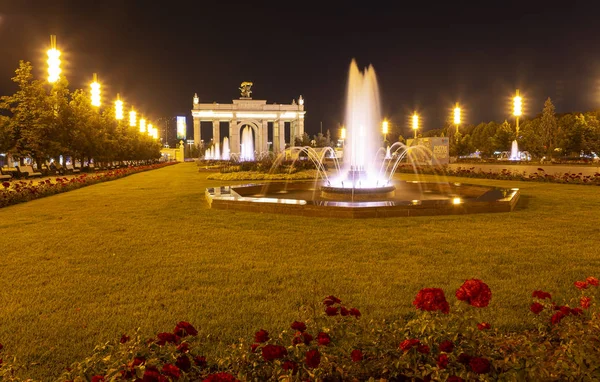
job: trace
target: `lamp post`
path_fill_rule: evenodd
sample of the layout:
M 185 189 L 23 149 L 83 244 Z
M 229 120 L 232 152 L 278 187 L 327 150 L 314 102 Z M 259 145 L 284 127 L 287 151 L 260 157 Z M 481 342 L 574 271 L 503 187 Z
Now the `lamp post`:
M 387 140 L 387 135 L 389 132 L 389 124 L 387 120 L 384 120 L 382 123 L 382 131 L 384 138 L 384 145 L 386 144 Z
M 132 109 L 129 114 L 129 126 L 132 127 L 136 127 L 137 123 L 136 117 L 136 113 L 132 106 Z
M 343 149 L 345 145 L 346 135 L 346 128 L 342 126 L 341 130 L 340 131 L 340 139 L 342 142 L 342 147 Z
M 519 130 L 519 118 L 522 114 L 522 99 L 519 94 L 519 89 L 516 90 L 516 95 L 513 99 L 513 114 L 516 118 L 516 139 L 518 138 Z
M 60 66 L 61 62 L 59 58 L 61 53 L 57 48 L 56 39 L 56 35 L 51 35 L 51 41 L 50 48 L 47 52 L 48 60 L 47 58 L 48 70 L 48 83 L 55 83 L 59 79 L 61 71 Z
M 101 103 L 100 89 L 100 85 L 97 79 L 97 75 L 95 72 L 93 75 L 93 81 L 90 85 L 91 89 L 91 104 L 96 107 L 99 107 Z
M 416 141 L 417 137 L 417 133 L 419 126 L 419 117 L 417 113 L 415 112 L 412 117 L 412 128 L 414 131 L 414 138 Z
M 115 102 L 115 117 L 117 120 L 121 120 L 124 118 L 123 113 L 123 101 L 120 100 L 120 96 L 118 92 L 117 94 L 117 99 Z
M 454 123 L 456 127 L 456 139 L 458 142 L 459 126 L 461 123 L 461 109 L 459 106 L 458 102 L 457 102 L 454 109 Z
M 143 117 L 143 114 L 142 117 L 139 121 L 139 129 L 140 133 L 146 133 L 146 121 Z

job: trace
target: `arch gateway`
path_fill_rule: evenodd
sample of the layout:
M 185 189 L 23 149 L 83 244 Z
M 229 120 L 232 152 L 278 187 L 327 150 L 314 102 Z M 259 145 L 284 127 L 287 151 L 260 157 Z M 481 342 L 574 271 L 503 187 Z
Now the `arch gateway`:
M 194 95 L 192 112 L 194 133 L 194 143 L 198 145 L 203 142 L 201 134 L 201 122 L 212 122 L 212 138 L 214 143 L 219 142 L 222 148 L 223 142 L 220 132 L 220 122 L 228 122 L 230 153 L 240 154 L 241 150 L 240 131 L 247 126 L 253 129 L 254 149 L 258 154 L 268 151 L 269 122 L 272 126 L 273 152 L 278 153 L 283 152 L 286 146 L 285 135 L 286 127 L 289 127 L 290 146 L 293 146 L 296 137 L 301 137 L 304 133 L 304 101 L 301 95 L 296 102 L 295 98 L 291 104 L 267 104 L 267 100 L 257 100 L 250 98 L 252 82 L 243 82 L 240 87 L 241 98 L 232 100 L 232 104 L 208 103 L 200 103 L 197 94 Z

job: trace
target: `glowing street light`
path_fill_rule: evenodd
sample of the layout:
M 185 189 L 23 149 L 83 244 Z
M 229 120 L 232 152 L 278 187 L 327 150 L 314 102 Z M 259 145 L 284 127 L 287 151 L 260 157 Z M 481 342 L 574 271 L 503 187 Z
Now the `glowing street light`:
M 129 113 L 129 126 L 131 127 L 135 127 L 137 124 L 136 117 L 136 113 L 132 106 L 132 110 Z
M 382 123 L 382 132 L 384 135 L 384 136 L 388 134 L 389 130 L 389 124 L 387 120 L 384 120 Z
M 518 138 L 519 130 L 519 118 L 522 114 L 522 99 L 519 94 L 519 90 L 517 88 L 516 92 L 516 96 L 513 99 L 513 114 L 516 118 L 516 134 Z
M 341 129 L 340 139 L 345 140 L 346 138 L 346 129 L 347 128 L 343 127 Z
M 94 106 L 99 107 L 101 103 L 100 92 L 100 85 L 98 81 L 97 80 L 97 75 L 95 72 L 93 75 L 93 81 L 90 85 L 91 89 L 91 104 Z
M 456 127 L 456 140 L 458 141 L 459 126 L 461 123 L 461 110 L 458 103 L 456 103 L 456 105 L 454 109 L 454 123 Z
M 417 113 L 415 112 L 412 117 L 412 128 L 414 131 L 414 139 L 417 139 L 417 132 L 419 128 L 419 117 Z
M 145 133 L 146 131 L 146 120 L 142 117 L 139 121 L 140 134 L 141 133 Z
M 56 47 L 56 35 L 51 35 L 51 43 L 50 48 L 47 52 L 48 60 L 47 58 L 48 70 L 48 83 L 55 83 L 59 78 L 61 72 L 60 65 L 61 62 L 59 58 L 61 53 Z
M 120 97 L 118 93 L 117 95 L 117 99 L 115 102 L 115 118 L 118 120 L 122 120 L 123 118 L 123 103 L 120 99 Z

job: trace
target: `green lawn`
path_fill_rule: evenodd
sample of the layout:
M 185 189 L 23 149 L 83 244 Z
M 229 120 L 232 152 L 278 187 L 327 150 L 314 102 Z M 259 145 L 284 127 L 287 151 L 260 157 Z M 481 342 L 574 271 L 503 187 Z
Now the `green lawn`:
M 421 287 L 442 287 L 452 305 L 454 290 L 467 278 L 480 278 L 490 285 L 494 296 L 486 317 L 492 324 L 510 330 L 524 325 L 532 290 L 542 288 L 559 297 L 573 290 L 572 281 L 591 275 L 600 276 L 599 234 L 600 230 L 600 187 L 469 179 L 462 182 L 522 188 L 522 196 L 518 208 L 513 213 L 357 220 L 316 218 L 210 210 L 204 198 L 204 189 L 221 183 L 205 179 L 210 173 L 199 173 L 195 164 L 187 163 L 142 173 L 23 204 L 0 209 L 1 256 L 0 269 L 0 343 L 5 345 L 3 359 L 12 354 L 31 366 L 27 374 L 43 380 L 56 375 L 71 362 L 86 357 L 95 345 L 140 328 L 148 337 L 158 331 L 171 330 L 178 320 L 188 320 L 215 341 L 232 342 L 242 336 L 249 337 L 259 328 L 278 331 L 298 317 L 299 308 L 333 294 L 362 311 L 364 318 L 395 318 L 412 311 L 411 301 Z

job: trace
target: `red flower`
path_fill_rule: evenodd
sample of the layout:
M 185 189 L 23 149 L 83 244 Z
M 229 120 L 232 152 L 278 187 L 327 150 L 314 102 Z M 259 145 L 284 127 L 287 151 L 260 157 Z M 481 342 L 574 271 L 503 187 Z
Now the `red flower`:
M 255 352 L 256 350 L 260 345 L 260 344 L 255 343 L 250 346 L 252 352 Z
M 351 358 L 353 362 L 359 362 L 363 360 L 364 356 L 361 350 L 357 349 L 356 349 L 351 352 Z
M 537 302 L 531 304 L 530 309 L 533 313 L 538 314 L 544 309 L 544 306 L 541 304 Z
M 303 322 L 294 321 L 291 325 L 291 327 L 292 329 L 297 331 L 304 332 L 306 329 L 307 328 L 305 323 Z
M 221 372 L 222 373 L 217 373 L 209 375 L 209 376 L 202 381 L 203 382 L 239 382 L 239 380 L 229 373 Z
M 587 281 L 577 281 L 573 283 L 578 289 L 582 290 L 587 288 L 588 286 L 588 285 Z
M 583 309 L 587 309 L 590 307 L 591 299 L 590 297 L 582 296 L 580 300 L 580 305 Z
M 485 374 L 490 372 L 490 363 L 487 359 L 478 357 L 474 357 L 470 360 L 469 364 L 471 368 L 475 373 L 480 374 Z
M 194 362 L 198 367 L 202 368 L 207 366 L 206 357 L 204 356 L 198 356 L 194 357 Z
M 304 332 L 297 332 L 295 336 L 292 341 L 293 345 L 297 345 L 301 343 L 303 343 L 308 346 L 313 339 L 313 336 L 308 333 Z
M 477 328 L 480 330 L 486 330 L 491 329 L 491 325 L 490 324 L 486 322 L 482 322 L 477 324 Z
M 176 366 L 172 364 L 164 364 L 162 370 L 163 375 L 177 379 L 181 376 L 181 372 L 179 368 Z
M 568 316 L 571 312 L 571 308 L 570 308 L 567 306 L 560 306 L 559 309 L 565 316 Z
M 328 317 L 329 316 L 336 316 L 338 313 L 338 308 L 336 307 L 330 306 L 328 307 L 327 307 L 325 311 Z
M 293 361 L 287 360 L 282 364 L 282 368 L 287 371 L 288 371 L 292 370 L 292 374 L 295 375 L 297 373 L 298 367 L 297 363 Z
M 558 324 L 566 315 L 561 311 L 557 311 L 551 318 L 551 323 L 554 325 Z
M 456 292 L 456 296 L 458 300 L 465 301 L 475 307 L 480 307 L 480 308 L 488 306 L 489 302 L 491 299 L 491 291 L 487 284 L 478 279 L 472 279 L 464 282 L 460 288 Z
M 10 183 L 8 182 L 3 182 L 2 184 L 4 188 L 8 188 L 10 187 Z
M 438 368 L 442 369 L 446 369 L 449 363 L 449 360 L 447 355 L 445 354 L 441 354 L 438 356 L 437 363 Z
M 570 310 L 570 313 L 573 315 L 578 316 L 582 314 L 583 314 L 583 310 L 579 308 L 574 308 Z
M 186 372 L 191 368 L 191 363 L 189 357 L 186 355 L 182 355 L 177 358 L 175 365 L 180 369 Z
M 324 305 L 329 306 L 333 305 L 337 303 L 341 303 L 341 300 L 336 297 L 331 295 L 331 296 L 326 297 L 323 302 Z
M 442 311 L 442 313 L 449 314 L 449 305 L 445 298 L 443 290 L 439 288 L 424 288 L 419 291 L 414 300 L 412 304 L 418 309 L 429 311 Z
M 100 375 L 96 375 L 92 377 L 91 382 L 103 382 L 105 381 L 105 377 Z
M 185 342 L 178 345 L 177 350 L 178 351 L 182 353 L 186 353 L 189 352 L 189 343 Z
M 417 347 L 417 351 L 420 353 L 425 354 L 429 354 L 430 352 L 430 347 L 428 345 L 422 344 Z
M 198 332 L 189 322 L 188 322 L 183 321 L 178 323 L 174 329 L 174 334 L 178 335 L 180 337 L 186 337 L 187 335 L 196 336 L 197 336 Z
M 179 337 L 176 335 L 172 333 L 162 332 L 164 333 L 159 333 L 157 336 L 159 340 L 157 342 L 158 345 L 163 346 L 167 343 L 176 343 L 179 341 Z
M 141 356 L 137 357 L 136 356 L 130 364 L 130 367 L 134 367 L 139 366 L 145 363 L 146 360 L 145 357 Z
M 130 339 L 130 337 L 125 334 L 124 334 L 121 336 L 120 343 L 123 344 L 129 341 Z
M 346 307 L 342 306 L 340 308 L 340 314 L 343 316 L 347 316 L 349 315 L 349 311 Z
M 268 344 L 269 345 L 265 345 L 262 349 L 262 356 L 265 361 L 272 361 L 276 359 L 280 359 L 285 357 L 288 353 L 286 348 L 282 346 L 278 345 Z
M 305 361 L 306 365 L 310 368 L 317 368 L 319 365 L 321 360 L 321 356 L 318 350 L 314 349 L 316 350 L 310 350 L 305 353 Z
M 413 347 L 418 345 L 421 342 L 417 339 L 407 339 L 400 343 L 399 348 L 404 351 L 408 351 L 409 350 Z
M 255 342 L 259 343 L 263 343 L 268 341 L 269 340 L 269 336 L 268 332 L 262 329 L 255 333 Z
M 321 345 L 325 346 L 330 344 L 331 340 L 330 336 L 327 333 L 321 332 L 317 335 L 317 341 L 319 345 Z
M 156 367 L 152 366 L 147 366 L 144 372 L 143 377 L 143 382 L 165 382 L 166 378 L 160 374 L 160 373 Z
M 600 285 L 600 281 L 597 278 L 590 276 L 586 278 L 586 280 L 589 284 L 594 286 L 598 286 Z
M 464 382 L 464 381 L 461 377 L 455 376 L 451 376 L 445 381 L 448 382 Z
M 359 318 L 361 316 L 361 312 L 357 309 L 355 308 L 351 308 L 350 311 L 350 315 L 355 316 L 357 318 Z
M 447 352 L 445 353 L 450 353 L 453 351 L 454 347 L 454 346 L 453 342 L 452 342 L 448 340 L 441 342 L 439 346 L 440 351 Z
M 461 353 L 458 358 L 457 361 L 462 364 L 469 364 L 472 358 L 471 356 L 465 353 Z

